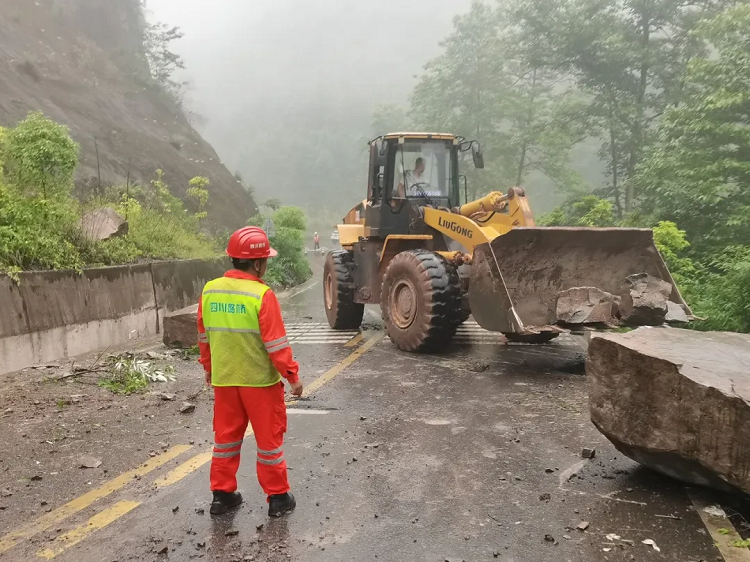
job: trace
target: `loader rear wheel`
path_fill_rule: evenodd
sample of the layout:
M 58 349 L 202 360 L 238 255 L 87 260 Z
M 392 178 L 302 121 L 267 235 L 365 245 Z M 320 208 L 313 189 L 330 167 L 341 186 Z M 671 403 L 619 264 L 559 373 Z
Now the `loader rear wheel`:
M 348 330 L 360 328 L 364 312 L 364 304 L 354 302 L 355 286 L 352 273 L 353 257 L 351 252 L 344 250 L 337 250 L 329 253 L 326 258 L 323 277 L 325 311 L 331 328 L 339 330 Z
M 516 343 L 539 344 L 546 343 L 556 338 L 560 334 L 556 332 L 543 332 L 539 333 L 522 334 L 516 333 L 503 333 L 504 337 L 511 343 Z
M 381 309 L 390 339 L 401 350 L 418 352 L 435 350 L 448 344 L 454 335 L 460 322 L 461 306 L 461 293 L 456 269 L 439 255 L 425 250 L 399 252 L 391 261 L 384 274 L 381 290 Z

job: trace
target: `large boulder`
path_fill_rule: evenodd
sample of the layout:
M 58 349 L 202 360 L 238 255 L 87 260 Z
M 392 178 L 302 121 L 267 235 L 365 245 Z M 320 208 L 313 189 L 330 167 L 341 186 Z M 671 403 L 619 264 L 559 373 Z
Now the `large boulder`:
M 165 315 L 163 322 L 163 342 L 166 346 L 188 348 L 197 345 L 198 341 L 197 328 L 197 314 L 198 304 L 190 306 Z
M 613 325 L 617 323 L 616 317 L 618 308 L 617 297 L 596 287 L 575 287 L 558 293 L 556 307 L 556 321 L 567 324 L 600 324 Z
M 81 219 L 80 224 L 81 230 L 85 236 L 92 240 L 100 241 L 119 236 L 125 236 L 128 232 L 128 222 L 123 219 L 116 211 L 108 207 L 103 207 L 85 213 Z
M 593 423 L 622 453 L 642 464 L 662 473 L 686 482 L 725 490 L 740 489 L 750 494 L 750 355 L 750 335 L 722 332 L 700 332 L 671 328 L 653 328 L 643 327 L 629 333 L 593 335 L 590 340 L 586 369 L 589 385 L 590 412 Z
M 668 310 L 668 303 L 672 290 L 672 284 L 663 280 L 645 273 L 639 273 L 627 277 L 621 289 L 619 311 L 620 317 L 624 323 L 635 325 L 646 325 L 657 326 L 663 324 Z

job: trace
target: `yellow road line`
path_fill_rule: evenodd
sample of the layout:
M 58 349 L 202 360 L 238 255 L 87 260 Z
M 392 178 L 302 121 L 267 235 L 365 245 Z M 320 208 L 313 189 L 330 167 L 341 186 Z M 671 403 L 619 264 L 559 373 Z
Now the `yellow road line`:
M 741 538 L 731 522 L 705 491 L 689 488 L 687 492 L 697 512 L 709 533 L 715 545 L 726 562 L 750 562 L 750 549 L 743 547 L 737 548 L 732 544 Z
M 135 469 L 130 470 L 107 482 L 101 486 L 78 497 L 58 508 L 14 530 L 0 538 L 0 554 L 12 548 L 19 542 L 43 531 L 116 491 L 121 489 L 131 482 L 135 477 L 144 475 L 161 466 L 190 449 L 191 445 L 177 445 L 158 456 L 150 459 Z
M 306 393 L 311 393 L 331 380 L 347 367 L 354 362 L 376 344 L 383 339 L 384 334 L 380 333 L 371 338 L 363 345 L 348 356 L 338 364 L 312 382 L 306 389 Z M 199 454 L 191 458 L 168 473 L 162 478 L 155 482 L 156 489 L 167 487 L 176 483 L 209 462 L 212 457 L 212 452 L 208 451 Z M 252 427 L 249 425 L 244 437 L 252 435 L 253 431 Z M 293 399 L 286 402 L 287 407 L 296 404 L 297 400 Z
M 359 343 L 363 338 L 364 337 L 363 333 L 359 333 L 358 335 L 354 337 L 346 343 L 343 345 L 346 347 L 353 347 Z
M 212 451 L 208 451 L 194 456 L 187 461 L 178 466 L 161 478 L 154 482 L 154 488 L 157 489 L 169 486 L 175 483 L 210 461 L 212 457 Z
M 48 560 L 53 558 L 62 553 L 67 549 L 77 544 L 86 538 L 90 534 L 108 525 L 120 517 L 131 511 L 141 504 L 140 502 L 128 501 L 121 501 L 90 518 L 86 523 L 79 526 L 66 533 L 56 537 L 51 548 L 46 548 L 37 552 L 37 556 Z
M 381 332 L 379 332 L 368 340 L 361 346 L 353 352 L 341 362 L 313 381 L 306 389 L 307 393 L 312 393 L 330 381 L 342 371 L 358 359 L 383 339 L 385 334 Z

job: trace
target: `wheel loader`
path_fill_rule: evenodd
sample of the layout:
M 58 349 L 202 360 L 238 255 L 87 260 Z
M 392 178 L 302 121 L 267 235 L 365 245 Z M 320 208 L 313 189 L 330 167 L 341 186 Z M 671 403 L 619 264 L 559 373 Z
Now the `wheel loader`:
M 654 243 L 651 229 L 537 227 L 522 187 L 510 188 L 507 193 L 493 192 L 477 200 L 467 201 L 467 181 L 458 167 L 471 154 L 475 168 L 484 168 L 480 143 L 450 134 L 426 133 L 391 133 L 369 142 L 367 198 L 352 209 L 338 226 L 340 250 L 329 252 L 324 265 L 324 300 L 328 322 L 333 329 L 349 330 L 360 327 L 365 304 L 379 304 L 389 337 L 400 350 L 419 352 L 440 349 L 449 344 L 459 325 L 471 315 L 486 330 L 500 332 L 511 342 L 540 343 L 549 341 L 565 331 L 555 324 L 555 305 L 559 292 L 576 287 L 595 287 L 616 295 L 626 277 L 643 272 L 672 284 L 671 300 L 690 313 Z

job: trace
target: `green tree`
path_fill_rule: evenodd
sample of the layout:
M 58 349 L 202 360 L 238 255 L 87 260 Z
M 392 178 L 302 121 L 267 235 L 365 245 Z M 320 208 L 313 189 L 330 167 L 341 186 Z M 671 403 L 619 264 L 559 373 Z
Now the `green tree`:
M 484 3 L 476 2 L 468 14 L 455 18 L 453 33 L 441 43 L 444 52 L 428 64 L 411 97 L 412 117 L 423 128 L 447 130 L 482 142 L 488 169 L 480 173 L 467 171 L 474 196 L 492 189 L 503 189 L 524 183 L 531 174 L 546 176 L 548 182 L 567 188 L 581 185 L 580 178 L 570 170 L 568 154 L 571 148 L 587 136 L 579 101 L 562 83 L 563 75 L 546 65 L 534 42 L 517 32 L 504 8 L 494 9 Z
M 209 192 L 207 188 L 210 182 L 208 178 L 201 176 L 197 176 L 188 181 L 190 186 L 187 190 L 186 194 L 197 203 L 198 210 L 193 216 L 200 221 L 207 216 L 207 212 L 205 210 L 207 206 L 209 197 Z
M 7 132 L 7 138 L 4 144 L 3 157 L 5 168 L 5 178 L 28 196 L 40 196 L 46 200 L 68 196 L 73 185 L 73 176 L 77 163 L 79 145 L 71 138 L 67 127 L 56 123 L 39 112 L 32 112 L 23 120 Z
M 282 205 L 281 201 L 277 198 L 268 198 L 264 203 L 264 205 L 275 211 L 281 208 L 283 206 Z
M 698 29 L 697 36 L 712 46 L 712 56 L 692 59 L 684 77 L 683 100 L 679 106 L 669 109 L 663 118 L 658 148 L 643 162 L 638 179 L 645 194 L 645 208 L 662 218 L 676 222 L 687 230 L 694 250 L 700 254 L 716 253 L 728 244 L 750 246 L 750 5 L 745 4 L 729 10 L 714 19 L 704 22 Z
M 174 79 L 175 72 L 184 69 L 184 63 L 180 56 L 171 50 L 171 43 L 185 36 L 177 27 L 170 27 L 162 23 L 146 24 L 143 33 L 143 41 L 146 59 L 148 63 L 152 78 L 178 101 L 186 84 Z
M 607 163 L 610 181 L 606 194 L 613 198 L 617 214 L 621 217 L 634 209 L 638 196 L 634 179 L 639 162 L 652 144 L 658 119 L 667 107 L 680 99 L 682 87 L 680 77 L 688 59 L 702 50 L 703 44 L 689 33 L 700 19 L 715 13 L 720 7 L 734 2 L 727 0 L 616 0 L 609 2 L 594 0 L 522 0 L 515 8 L 514 15 L 523 34 L 534 38 L 549 67 L 569 72 L 590 101 L 589 113 L 596 121 L 602 144 L 598 155 Z

